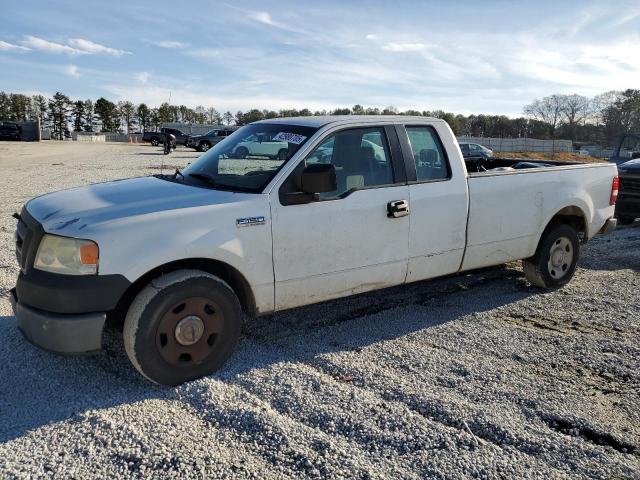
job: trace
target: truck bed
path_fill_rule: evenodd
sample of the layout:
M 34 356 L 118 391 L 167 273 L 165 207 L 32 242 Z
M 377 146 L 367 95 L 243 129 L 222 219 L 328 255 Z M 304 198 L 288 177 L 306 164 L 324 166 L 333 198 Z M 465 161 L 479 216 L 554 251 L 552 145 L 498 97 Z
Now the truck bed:
M 478 172 L 474 162 L 466 162 L 468 170 L 469 209 L 467 233 L 467 245 L 462 270 L 494 265 L 532 256 L 535 252 L 541 231 L 558 212 L 563 212 L 567 215 L 579 215 L 583 218 L 584 240 L 589 239 L 597 233 L 611 215 L 610 200 L 613 179 L 617 174 L 616 166 L 608 163 L 594 164 L 541 161 L 523 161 L 512 159 L 495 159 L 491 169 Z M 609 170 L 610 175 L 603 174 L 603 169 Z
M 564 162 L 541 159 L 523 159 L 493 158 L 487 159 L 480 157 L 470 157 L 465 159 L 465 163 L 467 170 L 470 175 L 488 173 L 502 171 L 521 170 L 568 166 L 579 165 L 589 165 L 589 164 L 577 162 Z

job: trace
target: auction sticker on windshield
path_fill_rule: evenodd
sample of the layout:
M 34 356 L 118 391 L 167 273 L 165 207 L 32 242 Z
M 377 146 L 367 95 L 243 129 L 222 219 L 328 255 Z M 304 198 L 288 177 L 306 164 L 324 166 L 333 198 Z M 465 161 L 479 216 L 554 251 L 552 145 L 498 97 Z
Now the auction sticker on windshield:
M 298 145 L 304 142 L 307 137 L 302 135 L 292 133 L 282 132 L 277 133 L 272 139 L 274 141 L 284 141 Z

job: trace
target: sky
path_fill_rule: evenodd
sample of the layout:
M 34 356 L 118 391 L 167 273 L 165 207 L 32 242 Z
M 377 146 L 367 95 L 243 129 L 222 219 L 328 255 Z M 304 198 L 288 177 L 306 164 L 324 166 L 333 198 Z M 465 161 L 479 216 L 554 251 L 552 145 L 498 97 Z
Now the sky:
M 369 107 L 449 111 L 462 114 L 481 113 L 520 116 L 524 105 L 537 98 L 557 93 L 593 96 L 606 91 L 640 87 L 640 0 L 630 1 L 488 1 L 332 1 L 164 1 L 22 0 L 15 2 L 4 0 L 0 5 L 0 91 L 50 96 L 58 90 L 75 99 L 106 97 L 112 101 L 129 100 L 155 106 L 163 102 L 228 110 L 302 108 L 314 110 L 361 105 Z

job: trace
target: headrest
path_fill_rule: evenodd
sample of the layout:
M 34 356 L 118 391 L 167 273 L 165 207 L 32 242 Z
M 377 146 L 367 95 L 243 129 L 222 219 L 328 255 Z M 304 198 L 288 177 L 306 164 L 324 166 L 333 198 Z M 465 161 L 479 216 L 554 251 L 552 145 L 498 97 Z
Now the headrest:
M 375 158 L 375 152 L 373 147 L 369 146 L 361 146 L 360 151 L 362 159 L 363 158 Z
M 439 156 L 437 150 L 433 149 L 423 149 L 421 150 L 420 151 L 420 162 L 422 163 L 435 164 L 438 160 Z

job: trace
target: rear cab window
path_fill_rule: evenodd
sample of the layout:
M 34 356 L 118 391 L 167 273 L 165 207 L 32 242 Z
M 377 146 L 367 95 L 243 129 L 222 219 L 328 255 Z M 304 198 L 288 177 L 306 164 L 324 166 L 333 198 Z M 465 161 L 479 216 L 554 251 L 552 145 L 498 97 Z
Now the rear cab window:
M 451 170 L 441 142 L 433 127 L 425 125 L 424 126 L 406 125 L 405 128 L 411 149 L 412 156 L 415 163 L 417 181 L 437 181 L 448 180 L 451 176 Z

